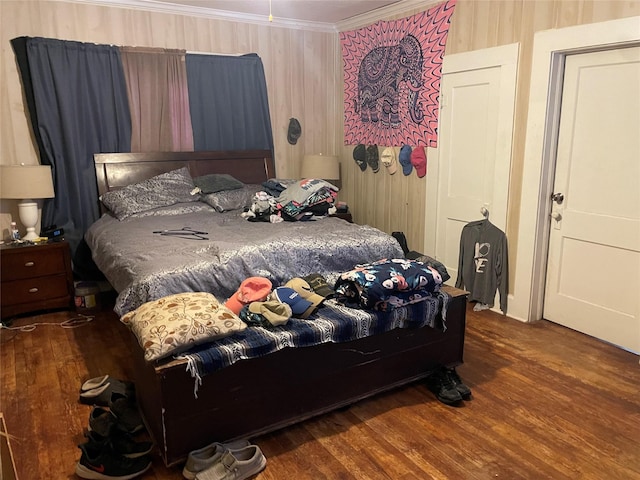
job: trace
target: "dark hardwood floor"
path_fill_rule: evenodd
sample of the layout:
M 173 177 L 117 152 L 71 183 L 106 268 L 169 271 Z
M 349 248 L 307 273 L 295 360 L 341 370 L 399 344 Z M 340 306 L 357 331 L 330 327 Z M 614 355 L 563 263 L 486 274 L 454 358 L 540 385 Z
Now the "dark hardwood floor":
M 350 407 L 252 440 L 261 447 L 269 462 L 258 480 L 319 479 L 640 479 L 640 368 L 638 356 L 546 321 L 526 324 L 486 311 L 477 313 L 468 309 L 465 362 L 457 371 L 473 391 L 473 399 L 456 408 L 439 403 L 421 382 L 368 399 Z M 73 329 L 41 324 L 33 331 L 2 330 L 0 334 L 0 412 L 4 413 L 20 480 L 76 478 L 74 471 L 91 407 L 78 403 L 78 390 L 83 380 L 108 373 L 122 379 L 131 379 L 130 355 L 125 346 L 128 332 L 111 311 L 99 312 L 93 321 Z M 181 468 L 166 469 L 158 458 L 142 479 L 182 479 Z M 20 319 L 13 326 L 42 322 L 56 324 L 76 316 L 75 312 L 60 312 Z

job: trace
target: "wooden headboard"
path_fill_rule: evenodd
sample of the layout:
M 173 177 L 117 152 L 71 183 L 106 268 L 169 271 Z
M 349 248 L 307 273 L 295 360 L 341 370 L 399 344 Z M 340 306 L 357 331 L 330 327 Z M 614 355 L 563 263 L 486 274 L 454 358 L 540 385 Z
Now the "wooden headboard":
M 247 184 L 259 184 L 270 178 L 275 178 L 275 164 L 270 150 L 239 150 L 235 151 L 162 152 L 126 153 L 106 153 L 94 154 L 94 161 L 99 195 L 152 177 L 156 175 L 181 168 L 187 166 L 192 177 L 215 173 L 227 173 Z

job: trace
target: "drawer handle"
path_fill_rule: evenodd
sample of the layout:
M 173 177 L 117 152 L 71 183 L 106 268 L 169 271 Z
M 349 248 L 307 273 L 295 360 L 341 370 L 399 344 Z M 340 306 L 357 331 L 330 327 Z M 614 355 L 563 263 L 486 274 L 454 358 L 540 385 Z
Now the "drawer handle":
M 31 261 L 25 263 L 25 267 L 31 267 L 35 265 L 35 262 Z
M 28 291 L 30 292 L 28 293 L 34 293 L 38 292 L 38 288 L 34 287 L 32 289 L 31 287 Z

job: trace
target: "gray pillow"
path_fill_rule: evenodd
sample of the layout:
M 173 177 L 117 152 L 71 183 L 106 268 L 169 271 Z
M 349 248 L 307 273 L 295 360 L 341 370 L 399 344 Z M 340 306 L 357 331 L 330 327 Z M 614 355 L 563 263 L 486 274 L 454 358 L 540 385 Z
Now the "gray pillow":
M 223 191 L 209 194 L 201 196 L 201 200 L 213 207 L 219 212 L 224 212 L 232 210 L 243 209 L 251 206 L 255 193 L 263 189 L 261 185 L 255 184 L 248 184 L 239 189 Z
M 101 196 L 101 202 L 120 220 L 126 218 L 133 214 L 165 206 L 173 205 L 177 203 L 199 201 L 199 196 L 192 193 L 195 186 L 187 168 L 183 168 L 155 176 L 141 182 L 127 186 L 121 189 L 108 192 Z
M 198 176 L 193 179 L 194 183 L 201 191 L 201 193 L 206 194 L 229 190 L 235 190 L 243 187 L 244 183 L 240 181 L 228 174 L 207 174 L 209 175 Z

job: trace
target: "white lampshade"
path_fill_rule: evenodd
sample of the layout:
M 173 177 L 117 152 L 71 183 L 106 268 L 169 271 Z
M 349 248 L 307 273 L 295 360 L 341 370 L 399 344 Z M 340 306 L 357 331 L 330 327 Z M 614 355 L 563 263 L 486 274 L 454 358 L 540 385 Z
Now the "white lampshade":
M 32 199 L 49 198 L 54 198 L 53 184 L 50 166 L 42 165 L 27 166 L 23 165 L 1 165 L 0 170 L 0 198 L 7 199 L 20 199 L 21 201 L 18 206 L 21 223 L 26 227 L 27 232 L 23 239 L 28 240 L 33 240 L 39 236 L 34 231 L 38 220 L 38 204 Z
M 313 155 L 304 155 L 301 167 L 301 178 L 312 178 L 321 179 L 329 181 L 334 180 L 340 180 L 338 156 L 315 154 Z

